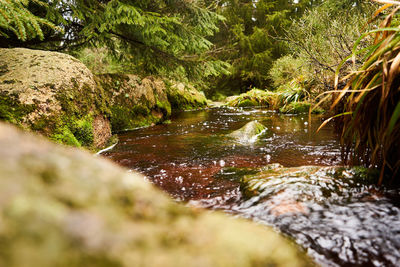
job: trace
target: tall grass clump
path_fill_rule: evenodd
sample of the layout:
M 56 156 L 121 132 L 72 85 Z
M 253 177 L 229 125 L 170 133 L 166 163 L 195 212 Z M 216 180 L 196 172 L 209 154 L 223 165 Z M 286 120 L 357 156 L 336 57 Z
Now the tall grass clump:
M 367 167 L 380 169 L 379 185 L 384 181 L 398 184 L 400 173 L 400 50 L 400 27 L 398 21 L 400 6 L 400 1 L 376 1 L 385 4 L 374 14 L 374 18 L 381 17 L 384 13 L 384 18 L 377 28 L 362 35 L 355 43 L 352 55 L 353 60 L 360 54 L 364 54 L 363 63 L 359 69 L 340 79 L 336 77 L 334 94 L 336 96 L 331 108 L 340 109 L 340 114 L 336 115 L 339 121 L 339 127 L 345 162 L 352 165 L 363 165 Z M 372 44 L 365 48 L 359 48 L 358 44 L 366 38 L 373 38 Z M 337 85 L 345 83 L 343 88 L 339 90 Z M 378 20 L 371 20 L 373 24 Z M 339 73 L 340 65 L 337 72 Z

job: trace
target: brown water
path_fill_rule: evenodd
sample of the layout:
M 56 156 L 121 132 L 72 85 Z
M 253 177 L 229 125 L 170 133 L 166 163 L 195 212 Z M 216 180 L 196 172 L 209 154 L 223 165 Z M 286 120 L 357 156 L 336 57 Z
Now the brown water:
M 174 117 L 171 124 L 139 129 L 119 134 L 120 141 L 118 145 L 103 154 L 121 165 L 145 174 L 149 180 L 167 192 L 177 200 L 212 209 L 221 209 L 229 213 L 249 218 L 273 226 L 278 230 L 292 237 L 322 266 L 400 266 L 400 226 L 399 191 L 380 189 L 367 183 L 363 184 L 353 181 L 351 171 L 347 179 L 325 179 L 326 173 L 321 173 L 306 179 L 302 178 L 286 177 L 267 185 L 259 196 L 248 199 L 243 196 L 240 188 L 239 179 L 246 173 L 271 163 L 279 163 L 287 167 L 308 165 L 329 166 L 340 165 L 340 147 L 330 124 L 317 134 L 315 132 L 321 121 L 321 117 L 313 116 L 310 124 L 306 115 L 291 116 L 278 114 L 264 109 L 228 109 L 221 108 L 181 113 Z M 257 120 L 268 128 L 258 141 L 250 144 L 241 144 L 225 136 L 252 120 Z M 278 201 L 285 201 L 282 192 L 290 195 L 294 200 L 308 199 L 301 204 L 306 212 L 294 213 L 277 213 L 270 209 Z

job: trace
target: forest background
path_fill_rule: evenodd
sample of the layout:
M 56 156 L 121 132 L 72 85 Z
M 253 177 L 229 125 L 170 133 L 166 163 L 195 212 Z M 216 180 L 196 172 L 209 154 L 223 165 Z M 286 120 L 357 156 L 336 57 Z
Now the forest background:
M 136 1 L 112 0 L 0 0 L 0 47 L 22 47 L 63 52 L 78 57 L 94 74 L 109 73 L 132 73 L 143 76 L 151 75 L 190 83 L 203 92 L 212 100 L 221 101 L 228 96 L 247 92 L 254 88 L 274 93 L 285 103 L 294 102 L 318 103 L 322 100 L 334 101 L 336 116 L 342 117 L 338 127 L 345 152 L 351 156 L 349 162 L 360 159 L 354 163 L 381 169 L 381 180 L 387 169 L 393 178 L 400 169 L 400 155 L 396 143 L 400 134 L 400 110 L 397 77 L 397 53 L 399 36 L 397 10 L 393 6 L 394 1 L 388 1 L 380 10 L 377 3 L 386 1 L 348 0 L 144 0 Z M 379 104 L 378 113 L 368 114 L 359 110 L 374 110 Z M 336 102 L 331 99 L 342 90 Z M 387 75 L 388 68 L 393 70 Z
M 245 92 L 252 88 L 293 91 L 316 96 L 324 90 L 332 89 L 334 74 L 339 63 L 352 53 L 353 44 L 365 28 L 375 6 L 370 1 L 352 0 L 275 0 L 221 0 L 217 1 L 203 0 L 190 1 L 186 0 L 128 1 L 117 0 L 105 1 L 82 1 L 4 0 L 0 2 L 0 47 L 24 47 L 67 52 L 82 60 L 94 73 L 131 73 L 167 77 L 190 82 L 203 91 L 210 98 L 221 100 L 226 96 Z

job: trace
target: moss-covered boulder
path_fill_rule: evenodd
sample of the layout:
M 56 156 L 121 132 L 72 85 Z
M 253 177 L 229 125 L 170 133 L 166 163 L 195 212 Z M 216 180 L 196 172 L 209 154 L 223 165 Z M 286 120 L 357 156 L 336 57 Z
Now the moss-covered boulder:
M 37 131 L 57 141 L 77 146 L 98 147 L 104 146 L 111 135 L 110 127 L 107 117 L 109 112 L 103 99 L 104 95 L 96 86 L 92 74 L 81 62 L 69 55 L 54 52 L 17 48 L 12 49 L 0 49 L 0 120 L 9 122 L 19 125 L 24 128 Z
M 229 217 L 215 212 L 207 212 L 177 204 L 144 180 L 144 177 L 134 173 L 129 173 L 104 159 L 94 157 L 86 152 L 60 146 L 50 143 L 44 139 L 23 132 L 13 127 L 0 124 L 0 222 L 0 266 L 173 266 L 306 266 L 311 264 L 295 246 L 269 228 L 246 221 Z
M 280 108 L 279 110 L 281 113 L 290 114 L 294 114 L 309 113 L 310 108 L 312 108 L 312 104 L 311 103 L 302 101 L 303 102 L 292 102 Z M 324 113 L 324 110 L 320 108 L 314 108 L 316 109 L 312 109 L 312 114 L 320 114 Z
M 189 110 L 203 108 L 207 106 L 207 100 L 204 93 L 200 92 L 190 85 L 182 83 L 174 83 L 170 81 L 166 82 L 167 88 L 168 99 L 171 104 L 172 110 Z
M 251 143 L 255 142 L 260 135 L 260 134 L 266 130 L 266 127 L 260 123 L 256 121 L 251 121 L 245 125 L 241 128 L 232 132 L 228 136 L 236 139 L 237 140 L 242 143 Z
M 150 125 L 154 123 L 159 123 L 169 118 L 171 114 L 171 105 L 168 100 L 165 83 L 161 80 L 153 77 L 141 78 L 138 76 L 130 74 L 105 74 L 96 76 L 96 81 L 98 85 L 105 93 L 111 112 L 110 118 L 113 132 L 139 127 Z
M 266 91 L 258 89 L 253 89 L 249 91 L 238 96 L 229 97 L 224 101 L 226 101 L 228 106 L 235 107 L 246 107 L 263 106 L 273 108 L 277 102 L 277 97 L 276 93 L 268 91 Z

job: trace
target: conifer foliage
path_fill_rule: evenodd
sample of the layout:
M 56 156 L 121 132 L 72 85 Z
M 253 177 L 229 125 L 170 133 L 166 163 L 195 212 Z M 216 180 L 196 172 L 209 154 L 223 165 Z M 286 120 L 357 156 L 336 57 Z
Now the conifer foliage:
M 145 70 L 152 73 L 165 73 L 169 70 L 180 71 L 185 75 L 214 74 L 219 72 L 218 68 L 223 69 L 225 65 L 220 61 L 214 60 L 205 54 L 213 45 L 207 38 L 215 33 L 218 29 L 217 25 L 223 17 L 209 10 L 203 0 L 85 0 L 65 1 L 60 0 L 56 1 L 48 1 L 46 8 L 36 6 L 33 12 L 47 18 L 58 26 L 64 29 L 65 35 L 55 31 L 46 31 L 46 35 L 41 34 L 39 25 L 34 20 L 33 25 L 40 36 L 45 42 L 38 40 L 29 42 L 30 47 L 44 46 L 48 49 L 55 50 L 61 50 L 93 45 L 98 46 L 106 46 L 121 62 L 131 66 L 135 66 L 136 70 Z M 27 9 L 21 4 L 18 11 L 28 13 Z M 46 21 L 31 15 L 43 24 Z M 13 46 L 20 46 L 19 42 L 14 42 Z M 1 1 L 22 1 L 20 0 L 0 0 Z M 33 0 L 38 3 L 44 3 L 40 0 Z M 7 9 L 2 7 L 1 12 Z M 17 19 L 14 23 L 19 23 Z
M 0 0 L 0 35 L 9 38 L 15 36 L 18 40 L 24 41 L 35 38 L 44 39 L 44 35 L 41 28 L 45 25 L 55 30 L 60 30 L 47 20 L 43 18 L 38 17 L 31 13 L 27 8 L 29 2 L 33 2 L 41 6 L 46 7 L 47 5 L 46 3 L 38 0 Z
M 226 21 L 221 26 L 221 30 L 215 38 L 215 43 L 221 48 L 218 57 L 228 62 L 232 65 L 231 74 L 219 80 L 219 88 L 227 88 L 227 91 L 240 88 L 243 91 L 252 87 L 264 88 L 270 83 L 269 72 L 273 62 L 287 52 L 287 48 L 284 42 L 280 42 L 281 37 L 287 28 L 292 24 L 292 20 L 301 16 L 306 8 L 309 8 L 320 3 L 320 0 L 278 0 L 274 1 L 266 0 L 222 0 L 218 2 L 217 9 L 219 13 L 226 17 Z

